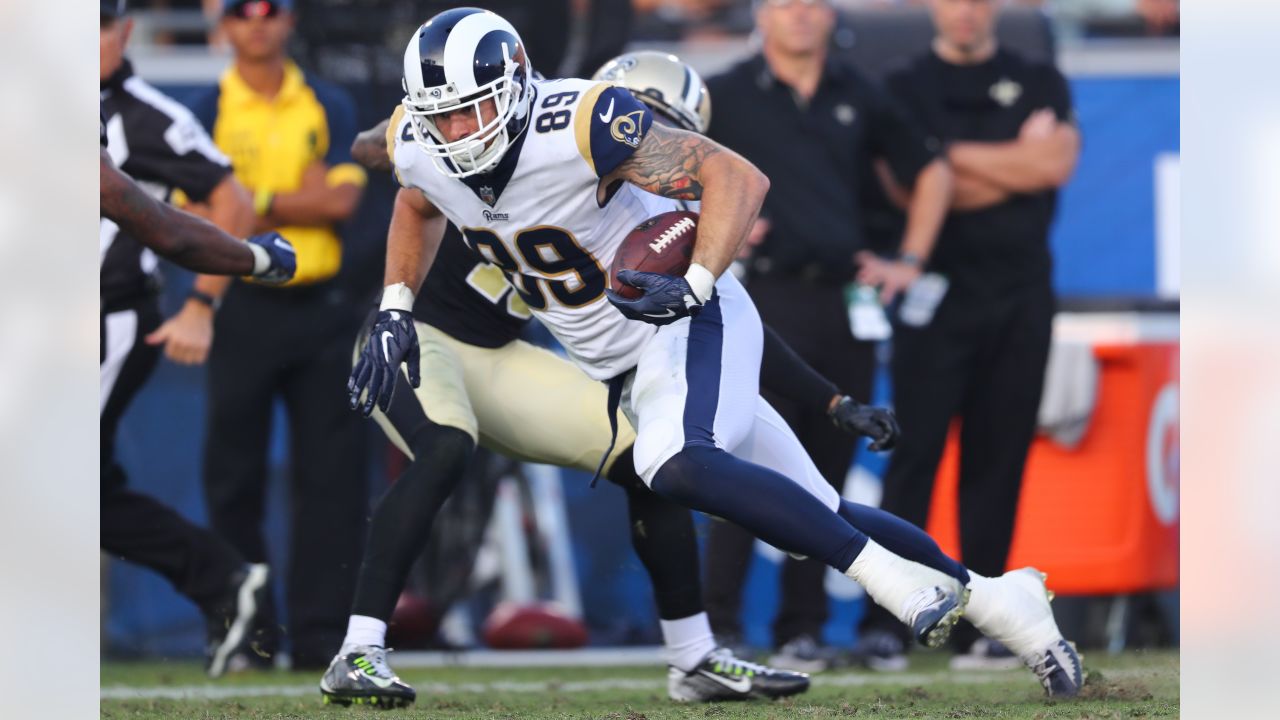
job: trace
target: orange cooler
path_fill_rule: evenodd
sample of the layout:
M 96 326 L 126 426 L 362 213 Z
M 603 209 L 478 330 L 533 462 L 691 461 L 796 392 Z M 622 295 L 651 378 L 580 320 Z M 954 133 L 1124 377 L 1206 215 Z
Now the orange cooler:
M 1179 358 L 1178 315 L 1171 313 L 1061 313 L 1055 318 L 1054 343 L 1088 343 L 1098 364 L 1098 384 L 1094 408 L 1084 435 L 1076 446 L 1069 449 L 1040 434 L 1034 442 L 1028 459 L 1009 564 L 1011 568 L 1033 565 L 1049 574 L 1049 585 L 1060 594 L 1119 594 L 1177 587 L 1179 579 L 1179 464 L 1178 406 Z M 954 558 L 959 556 L 956 492 L 958 463 L 957 433 L 953 431 L 941 461 L 927 530 Z

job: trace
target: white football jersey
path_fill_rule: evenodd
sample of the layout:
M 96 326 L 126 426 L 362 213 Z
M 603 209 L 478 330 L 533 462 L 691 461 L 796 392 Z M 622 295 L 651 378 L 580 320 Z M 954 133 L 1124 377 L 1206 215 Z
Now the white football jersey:
M 631 369 L 657 327 L 625 318 L 605 297 L 608 269 L 624 236 L 645 219 L 677 208 L 677 201 L 656 196 L 623 182 L 601 207 L 598 201 L 598 183 L 632 153 L 653 121 L 649 110 L 624 88 L 580 79 L 536 80 L 531 85 L 534 95 L 527 127 L 491 173 L 456 179 L 443 175 L 413 141 L 412 128 L 400 109 L 393 117 L 388 139 L 397 177 L 403 186 L 419 189 L 463 233 L 466 243 L 499 268 L 532 311 L 565 347 L 571 358 L 593 378 L 604 381 Z

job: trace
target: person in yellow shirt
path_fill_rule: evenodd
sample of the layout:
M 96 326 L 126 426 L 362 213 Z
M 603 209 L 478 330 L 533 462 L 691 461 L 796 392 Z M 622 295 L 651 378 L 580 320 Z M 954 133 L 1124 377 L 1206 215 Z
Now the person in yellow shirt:
M 345 92 L 308 74 L 290 60 L 285 50 L 295 22 L 292 0 L 224 0 L 220 27 L 233 48 L 234 60 L 213 89 L 192 107 L 222 152 L 230 158 L 236 178 L 253 193 L 257 232 L 274 229 L 294 244 L 298 269 L 292 282 L 280 287 L 201 276 L 196 288 L 217 311 L 212 321 L 213 342 L 208 361 L 208 423 L 202 471 L 211 526 L 254 563 L 270 555 L 264 535 L 272 409 L 277 398 L 283 401 L 289 425 L 290 556 L 285 571 L 286 626 L 295 667 L 324 667 L 341 644 L 361 553 L 367 500 L 361 427 L 340 392 L 350 368 L 350 349 L 364 309 L 337 279 L 344 258 L 340 224 L 356 212 L 366 181 L 364 170 L 350 160 L 349 149 L 356 132 L 354 103 Z M 268 665 L 279 644 L 279 620 L 268 617 L 258 652 L 233 660 L 233 666 Z

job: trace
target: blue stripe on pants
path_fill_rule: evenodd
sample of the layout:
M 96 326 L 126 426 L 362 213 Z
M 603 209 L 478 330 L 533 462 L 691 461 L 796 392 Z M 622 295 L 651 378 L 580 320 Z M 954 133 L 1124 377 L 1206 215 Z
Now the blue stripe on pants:
M 687 389 L 683 419 L 685 447 L 696 446 L 715 447 L 714 428 L 716 413 L 718 405 L 723 344 L 723 321 L 720 305 L 720 297 L 717 291 L 703 307 L 700 313 L 691 319 L 687 345 L 685 374 Z

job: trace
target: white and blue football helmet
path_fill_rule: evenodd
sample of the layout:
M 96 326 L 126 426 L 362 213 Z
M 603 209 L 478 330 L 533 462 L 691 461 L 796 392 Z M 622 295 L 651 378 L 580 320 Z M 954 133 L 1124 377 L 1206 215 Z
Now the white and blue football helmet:
M 405 51 L 403 86 L 406 94 L 402 103 L 411 125 L 415 141 L 430 156 L 442 173 L 451 177 L 465 177 L 491 170 L 501 159 L 513 140 L 526 128 L 530 112 L 532 70 L 522 42 L 514 27 L 497 14 L 475 8 L 455 8 L 436 15 L 417 30 Z M 434 116 L 470 107 L 477 117 L 477 132 L 449 143 L 437 127 Z M 479 109 L 482 101 L 493 99 L 497 112 L 492 121 L 485 123 Z

